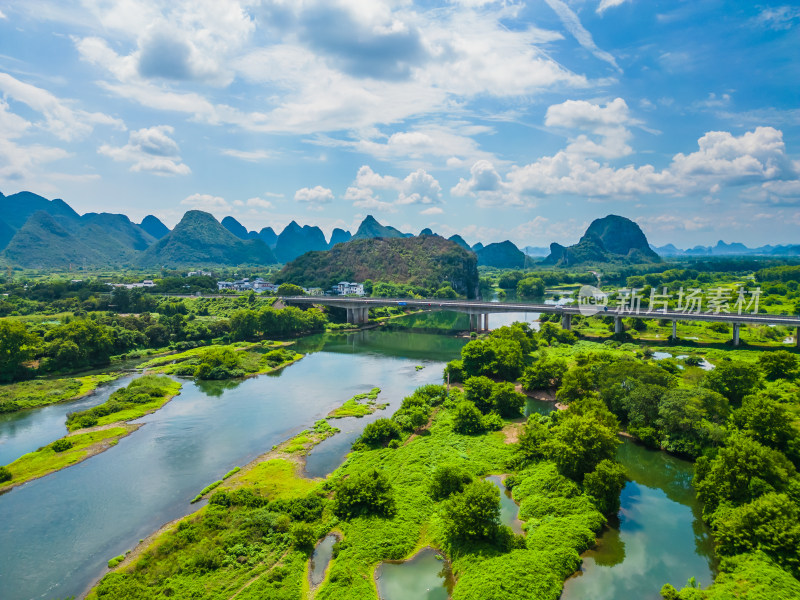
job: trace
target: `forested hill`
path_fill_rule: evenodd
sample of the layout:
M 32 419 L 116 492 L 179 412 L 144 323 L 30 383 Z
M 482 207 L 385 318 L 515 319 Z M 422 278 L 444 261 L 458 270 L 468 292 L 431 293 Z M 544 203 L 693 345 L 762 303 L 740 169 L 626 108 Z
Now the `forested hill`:
M 279 276 L 278 281 L 291 282 L 302 286 L 327 288 L 340 281 L 363 281 L 367 279 L 405 283 L 433 288 L 449 283 L 458 294 L 474 297 L 478 285 L 477 258 L 475 254 L 464 249 L 455 243 L 437 236 L 422 236 L 405 238 L 377 238 L 356 240 L 334 246 L 331 250 L 310 252 L 299 257 L 285 266 Z

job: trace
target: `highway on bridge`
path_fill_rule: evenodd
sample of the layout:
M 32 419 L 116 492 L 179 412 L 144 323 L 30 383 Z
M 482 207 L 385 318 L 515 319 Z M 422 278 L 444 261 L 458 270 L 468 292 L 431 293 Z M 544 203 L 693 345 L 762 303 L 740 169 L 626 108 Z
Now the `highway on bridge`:
M 327 296 L 296 296 L 281 298 L 285 304 L 302 305 L 326 305 L 348 309 L 348 323 L 366 323 L 368 316 L 368 309 L 372 307 L 403 307 L 430 310 L 446 310 L 466 313 L 471 316 L 471 329 L 480 329 L 480 315 L 484 316 L 484 329 L 488 329 L 488 315 L 493 313 L 530 312 L 556 314 L 562 316 L 562 326 L 567 329 L 571 328 L 572 316 L 583 314 L 582 307 L 574 305 L 563 305 L 524 303 L 507 303 L 466 300 L 344 297 Z M 733 341 L 736 346 L 739 342 L 739 329 L 741 325 L 779 325 L 797 328 L 796 343 L 800 348 L 800 316 L 777 315 L 764 313 L 690 312 L 655 310 L 623 310 L 608 307 L 597 311 L 596 316 L 606 316 L 615 318 L 615 332 L 623 332 L 621 318 L 636 318 L 670 320 L 673 324 L 673 337 L 676 337 L 677 321 L 688 321 L 727 322 L 733 324 Z

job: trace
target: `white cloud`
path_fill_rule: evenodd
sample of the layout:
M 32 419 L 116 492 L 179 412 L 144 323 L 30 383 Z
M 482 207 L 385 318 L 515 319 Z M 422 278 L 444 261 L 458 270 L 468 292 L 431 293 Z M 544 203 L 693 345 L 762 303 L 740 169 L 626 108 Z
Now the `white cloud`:
M 223 198 L 219 196 L 215 196 L 208 194 L 195 193 L 183 199 L 180 204 L 188 207 L 194 209 L 212 213 L 217 212 L 217 213 L 231 211 L 231 205 Z
M 2 11 L 1 9 L 0 11 L 0 19 L 7 20 L 8 18 Z
M 266 209 L 273 209 L 274 207 L 273 203 L 268 200 L 258 197 L 254 197 L 248 199 L 245 204 L 246 206 L 255 208 Z
M 756 24 L 778 31 L 784 30 L 788 30 L 795 26 L 797 22 L 800 22 L 800 7 L 785 5 L 776 7 L 764 8 L 754 20 Z
M 139 14 L 127 2 L 115 5 L 99 0 L 87 0 L 98 23 L 87 25 L 94 34 L 74 41 L 83 59 L 105 69 L 114 80 L 99 82 L 108 92 L 152 108 L 182 112 L 211 125 L 231 125 L 252 131 L 311 133 L 362 129 L 371 125 L 396 123 L 418 115 L 452 114 L 457 104 L 479 97 L 513 98 L 565 87 L 588 87 L 587 79 L 566 69 L 550 57 L 546 45 L 563 37 L 560 33 L 533 28 L 511 30 L 503 22 L 519 9 L 505 3 L 472 3 L 472 7 L 444 6 L 435 11 L 419 10 L 407 2 L 334 2 L 315 0 L 292 3 L 268 0 L 257 4 L 184 0 L 168 3 L 143 0 Z M 268 88 L 270 92 L 254 111 L 213 101 L 211 89 L 208 96 L 177 90 L 188 81 L 199 81 L 225 87 L 236 78 Z M 127 37 L 127 50 L 119 51 L 120 44 L 109 45 L 110 32 Z M 413 140 L 398 138 L 398 148 Z M 481 157 L 472 155 L 461 158 L 471 161 Z M 467 140 L 451 140 L 463 147 Z
M 609 53 L 599 48 L 594 41 L 590 33 L 585 29 L 577 15 L 566 3 L 561 0 L 545 0 L 554 12 L 558 15 L 565 27 L 573 36 L 580 45 L 599 59 L 604 61 L 621 71 L 618 66 L 614 57 Z
M 375 172 L 368 165 L 363 165 L 357 173 L 353 186 L 349 187 L 345 195 L 345 199 L 352 201 L 355 206 L 380 210 L 392 210 L 395 205 L 428 204 L 437 204 L 441 202 L 441 187 L 437 179 L 422 169 L 418 169 L 402 179 L 393 176 L 381 175 Z M 396 198 L 391 202 L 384 201 L 376 194 L 375 190 L 396 192 Z
M 436 206 L 432 207 L 430 207 L 421 211 L 420 212 L 421 215 L 436 215 L 443 214 L 444 210 L 440 207 Z
M 596 14 L 603 14 L 607 9 L 619 6 L 629 0 L 601 0 L 596 10 Z
M 43 116 L 44 120 L 40 127 L 48 130 L 62 140 L 69 141 L 85 138 L 92 132 L 94 125 L 108 125 L 124 130 L 125 126 L 120 120 L 98 112 L 92 113 L 70 107 L 69 102 L 61 100 L 46 90 L 37 87 L 23 82 L 6 73 L 0 72 L 0 90 L 6 97 L 25 104 L 30 108 Z
M 170 136 L 175 130 L 170 126 L 162 125 L 148 128 L 144 128 L 130 133 L 128 143 L 121 147 L 113 147 L 107 144 L 102 145 L 97 151 L 101 154 L 107 156 L 116 161 L 132 163 L 130 170 L 134 172 L 148 172 L 158 175 L 187 175 L 191 173 L 191 169 L 181 161 L 179 146 Z
M 519 206 L 523 204 L 519 198 L 503 180 L 492 162 L 481 160 L 473 164 L 470 170 L 470 179 L 461 178 L 458 184 L 451 189 L 451 193 L 455 196 L 470 196 L 476 198 L 478 206 L 484 207 L 501 205 L 512 206 Z
M 245 151 L 233 149 L 223 149 L 221 154 L 233 157 L 248 162 L 258 162 L 274 158 L 276 154 L 269 150 L 263 150 Z
M 314 205 L 324 204 L 332 202 L 334 199 L 333 191 L 318 185 L 313 188 L 309 188 L 307 187 L 297 190 L 294 196 L 294 201 L 308 203 Z
M 632 138 L 628 126 L 640 123 L 631 117 L 626 102 L 621 98 L 617 98 L 603 106 L 585 101 L 568 100 L 563 103 L 550 106 L 547 111 L 544 124 L 549 127 L 558 127 L 588 131 L 598 139 L 594 140 L 583 133 L 571 138 L 571 144 L 566 148 L 567 152 L 588 156 L 597 156 L 608 159 L 617 158 L 633 153 L 627 142 Z

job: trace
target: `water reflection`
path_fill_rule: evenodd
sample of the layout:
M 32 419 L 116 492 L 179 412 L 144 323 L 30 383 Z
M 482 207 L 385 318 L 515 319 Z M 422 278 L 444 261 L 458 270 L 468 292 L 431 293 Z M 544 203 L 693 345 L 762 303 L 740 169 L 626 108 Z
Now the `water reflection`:
M 448 563 L 433 548 L 425 548 L 408 561 L 387 561 L 382 563 L 377 567 L 375 577 L 379 595 L 382 600 L 447 600 L 452 592 L 454 581 L 452 573 Z
M 484 478 L 488 481 L 494 484 L 500 491 L 500 521 L 502 525 L 506 525 L 510 527 L 514 533 L 523 534 L 522 523 L 518 517 L 519 511 L 519 507 L 513 499 L 511 492 L 505 488 L 502 476 L 494 475 Z
M 309 567 L 309 578 L 312 586 L 318 586 L 324 580 L 325 574 L 333 554 L 333 546 L 338 540 L 337 534 L 329 534 L 316 545 L 311 557 Z
M 585 553 L 581 571 L 565 582 L 562 600 L 615 600 L 619 598 L 660 599 L 660 587 L 667 582 L 681 588 L 691 576 L 702 585 L 710 585 L 717 566 L 709 530 L 701 520 L 701 508 L 691 486 L 692 464 L 662 452 L 652 451 L 627 440 L 619 448 L 618 459 L 625 467 L 630 480 L 622 491 L 618 523 L 611 522 L 601 535 L 597 547 Z

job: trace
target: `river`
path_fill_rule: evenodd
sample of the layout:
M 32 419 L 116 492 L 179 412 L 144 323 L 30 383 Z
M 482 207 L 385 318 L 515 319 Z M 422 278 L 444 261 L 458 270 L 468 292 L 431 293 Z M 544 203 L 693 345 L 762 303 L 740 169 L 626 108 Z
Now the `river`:
M 185 379 L 182 393 L 158 412 L 141 419 L 147 424 L 109 450 L 78 465 L 27 484 L 0 497 L 0 587 L 2 600 L 53 599 L 82 594 L 106 569 L 107 560 L 126 551 L 164 523 L 193 511 L 190 500 L 206 485 L 309 426 L 355 394 L 380 386 L 379 403 L 389 402 L 390 407 L 364 419 L 344 419 L 332 422 L 344 431 L 313 449 L 306 464 L 308 475 L 323 476 L 337 467 L 366 422 L 391 414 L 407 394 L 423 384 L 441 382 L 442 363 L 456 357 L 465 340 L 440 335 L 372 330 L 346 335 L 309 336 L 298 341 L 297 349 L 308 356 L 277 374 L 235 382 L 215 382 L 198 385 Z M 710 537 L 700 518 L 700 508 L 691 486 L 691 463 L 625 442 L 618 454 L 631 479 L 622 492 L 620 516 L 602 533 L 598 547 L 584 554 L 583 571 L 566 582 L 562 600 L 657 599 L 661 585 L 668 582 L 680 587 L 693 575 L 700 584 L 709 584 L 715 564 Z M 90 399 L 25 413 L 21 419 L 0 421 L 0 439 L 12 440 L 25 452 L 63 435 L 63 415 L 83 404 L 97 404 L 124 380 L 109 386 Z M 548 412 L 552 404 L 530 401 L 527 412 Z M 451 318 L 444 314 L 439 325 Z
M 464 341 L 443 336 L 367 331 L 351 335 L 313 336 L 301 340 L 297 349 L 310 355 L 273 376 L 263 376 L 232 384 L 211 383 L 200 386 L 185 380 L 182 393 L 160 410 L 142 419 L 146 425 L 107 451 L 77 465 L 22 486 L 0 497 L 0 595 L 3 600 L 51 599 L 79 595 L 106 570 L 107 560 L 128 550 L 161 525 L 196 509 L 188 503 L 203 487 L 236 466 L 244 464 L 323 417 L 352 396 L 379 386 L 383 391 L 377 401 L 391 403 L 385 414 L 390 414 L 408 394 L 421 385 L 441 382 L 443 361 L 456 357 Z M 342 460 L 348 445 L 329 465 Z M 59 405 L 59 410 L 74 410 L 73 405 Z M 362 427 L 367 419 L 354 420 Z

